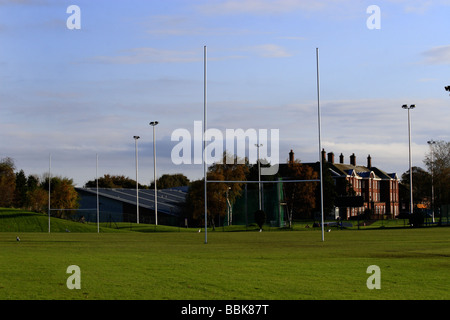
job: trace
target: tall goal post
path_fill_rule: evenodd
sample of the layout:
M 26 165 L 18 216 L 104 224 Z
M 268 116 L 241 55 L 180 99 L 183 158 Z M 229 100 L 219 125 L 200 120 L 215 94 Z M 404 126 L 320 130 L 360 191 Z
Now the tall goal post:
M 319 63 L 319 48 L 316 48 L 316 67 L 317 101 L 318 127 L 319 157 L 320 169 L 320 179 L 316 180 L 305 180 L 265 181 L 245 181 L 245 183 L 270 183 L 293 182 L 300 182 L 311 181 L 320 182 L 320 196 L 321 218 L 321 225 L 322 241 L 324 241 L 324 209 L 323 204 L 324 200 L 323 189 L 323 163 L 321 153 L 322 146 L 321 145 L 321 122 L 320 99 Z M 207 184 L 212 182 L 219 183 L 244 183 L 244 181 L 207 181 L 206 154 L 206 142 L 207 120 L 206 87 L 207 79 L 206 75 L 207 65 L 207 47 L 204 45 L 204 91 L 203 89 L 204 95 L 203 115 L 204 115 L 202 136 L 203 140 L 202 156 L 204 179 L 204 209 L 205 231 L 205 245 L 207 242 Z

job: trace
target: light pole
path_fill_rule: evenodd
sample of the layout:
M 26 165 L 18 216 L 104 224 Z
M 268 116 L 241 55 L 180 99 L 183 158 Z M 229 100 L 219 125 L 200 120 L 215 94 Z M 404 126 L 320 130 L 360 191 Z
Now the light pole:
M 433 145 L 436 144 L 436 141 L 431 140 L 426 142 L 430 145 L 431 153 L 431 182 L 432 194 L 431 198 L 432 216 L 432 220 L 433 224 L 435 222 L 434 213 L 434 172 Z
M 135 140 L 135 153 L 136 171 L 136 210 L 137 220 L 137 224 L 139 224 L 139 196 L 138 177 L 138 155 L 137 140 L 141 137 L 137 136 L 133 136 L 133 137 Z
M 149 123 L 153 128 L 153 145 L 154 165 L 154 191 L 155 211 L 155 225 L 158 225 L 157 214 L 157 188 L 156 169 L 156 151 L 155 126 L 160 122 L 156 121 L 153 121 Z
M 257 153 L 258 171 L 258 186 L 259 204 L 259 210 L 262 210 L 261 195 L 261 187 L 260 164 L 260 152 L 259 148 L 264 145 L 260 144 L 255 144 L 255 145 L 257 148 Z
M 412 215 L 413 211 L 413 194 L 412 175 L 412 170 L 411 147 L 411 127 L 410 114 L 410 110 L 415 108 L 415 105 L 409 105 L 411 106 L 403 105 L 402 108 L 408 110 L 408 123 L 409 143 L 409 161 L 410 181 L 410 212 Z

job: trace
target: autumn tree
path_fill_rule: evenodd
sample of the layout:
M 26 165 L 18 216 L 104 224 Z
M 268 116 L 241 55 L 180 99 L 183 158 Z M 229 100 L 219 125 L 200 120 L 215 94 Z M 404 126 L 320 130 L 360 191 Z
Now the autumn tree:
M 191 182 L 189 186 L 188 193 L 186 197 L 186 208 L 187 212 L 186 216 L 195 219 L 201 221 L 204 215 L 204 179 L 196 180 Z
M 221 163 L 214 163 L 209 169 L 209 173 L 214 173 L 218 176 L 216 178 L 208 179 L 211 180 L 236 181 L 245 181 L 249 168 L 247 163 L 244 163 L 244 161 L 236 156 L 232 156 L 225 152 L 224 151 L 223 157 Z M 234 203 L 237 197 L 241 196 L 243 189 L 243 183 L 221 183 L 222 185 L 226 185 L 226 189 L 228 189 L 228 198 L 231 203 Z
M 75 189 L 72 179 L 59 177 L 52 177 L 51 179 L 50 192 L 51 190 L 50 199 L 50 207 L 55 210 L 54 216 L 61 218 L 69 218 L 74 211 L 70 211 L 69 209 L 77 209 L 79 206 L 79 196 Z M 49 180 L 47 176 L 41 187 L 45 190 L 48 190 L 48 186 Z
M 207 188 L 207 218 L 213 228 L 215 227 L 215 221 L 217 217 L 223 217 L 226 215 L 227 199 L 232 207 L 237 197 L 241 196 L 243 183 L 208 183 Z M 247 164 L 241 164 L 242 161 L 235 156 L 234 157 L 224 153 L 221 163 L 215 163 L 208 168 L 207 177 L 208 181 L 245 181 L 248 170 Z M 204 179 L 192 182 L 190 186 L 187 198 L 187 206 L 191 212 L 194 219 L 203 219 L 204 215 Z
M 316 183 L 310 182 L 289 182 L 283 184 L 289 227 L 291 227 L 294 215 L 299 218 L 310 218 L 315 207 L 316 198 L 315 197 Z M 317 179 L 317 174 L 311 166 L 303 165 L 298 159 L 293 161 L 289 161 L 287 166 L 286 175 L 293 180 L 312 180 Z
M 46 189 L 41 185 L 40 178 L 36 175 L 29 175 L 27 179 L 27 194 L 25 206 L 28 209 L 35 212 L 45 213 L 48 209 L 48 189 Z
M 31 210 L 35 212 L 43 213 L 47 212 L 48 208 L 48 191 L 47 191 L 42 188 L 33 188 L 35 189 L 28 190 L 27 203 L 27 207 Z
M 16 176 L 14 172 L 15 168 L 14 161 L 10 158 L 5 158 L 0 161 L 0 207 L 9 207 L 13 205 L 14 201 L 15 192 L 16 186 Z

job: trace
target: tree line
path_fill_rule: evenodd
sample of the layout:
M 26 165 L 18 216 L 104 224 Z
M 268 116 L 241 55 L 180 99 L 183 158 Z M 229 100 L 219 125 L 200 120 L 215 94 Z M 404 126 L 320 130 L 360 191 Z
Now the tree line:
M 433 207 L 434 211 L 438 212 L 441 205 L 450 205 L 450 142 L 442 141 L 437 141 L 430 145 L 430 151 L 425 155 L 424 162 L 427 170 L 417 166 L 412 166 L 413 198 L 414 205 L 417 209 L 417 204 L 427 204 L 429 208 Z M 404 194 L 410 190 L 409 170 L 401 176 L 401 197 L 409 199 L 409 195 Z
M 19 208 L 42 213 L 48 212 L 49 198 L 49 188 L 50 190 L 50 208 L 54 208 L 52 215 L 61 218 L 65 218 L 69 212 L 61 209 L 77 209 L 79 197 L 73 184 L 73 180 L 69 178 L 56 176 L 50 178 L 48 174 L 42 176 L 32 175 L 27 176 L 23 170 L 16 172 L 14 161 L 10 158 L 5 158 L 0 161 L 0 207 L 10 207 Z
M 284 167 L 275 176 L 259 176 L 258 171 L 258 164 L 249 164 L 248 159 L 241 159 L 236 156 L 230 155 L 224 152 L 221 163 L 215 163 L 207 168 L 207 181 L 244 181 L 241 183 L 221 183 L 209 182 L 207 188 L 207 219 L 211 227 L 215 228 L 216 221 L 226 216 L 227 212 L 227 205 L 231 207 L 243 193 L 245 181 L 269 181 L 273 181 L 281 177 L 288 177 L 294 180 L 312 180 L 317 179 L 317 173 L 309 166 L 305 166 L 298 159 Z M 291 223 L 294 216 L 304 215 L 310 217 L 317 206 L 317 183 L 283 183 L 285 200 L 288 210 L 288 221 Z M 195 181 L 191 182 L 186 202 L 186 211 L 191 219 L 204 223 L 205 207 L 204 196 L 204 179 L 200 179 Z M 264 219 L 261 220 L 261 209 L 249 214 L 255 214 L 255 221 L 260 221 L 258 224 L 262 223 Z M 258 189 L 258 184 L 252 183 L 247 186 L 250 189 Z M 269 166 L 262 158 L 260 162 L 260 167 Z M 331 198 L 332 194 L 326 194 Z M 330 175 L 328 179 L 332 179 Z
M 432 204 L 436 213 L 441 205 L 450 204 L 450 142 L 438 141 L 430 146 L 430 152 L 425 155 L 424 163 L 428 170 L 417 167 L 412 167 L 413 185 L 413 197 L 415 208 L 418 204 L 426 203 L 429 208 Z M 15 207 L 45 213 L 48 209 L 49 176 L 45 174 L 41 177 L 34 175 L 26 176 L 23 170 L 17 172 L 12 158 L 5 158 L 0 161 L 0 207 Z M 286 205 L 286 220 L 290 223 L 297 218 L 312 218 L 314 212 L 320 208 L 320 192 L 318 183 L 283 183 L 284 200 Z M 196 220 L 200 222 L 204 219 L 204 183 L 203 179 L 191 181 L 183 174 L 163 174 L 157 181 L 158 189 L 162 189 L 181 186 L 189 186 L 185 207 L 186 217 Z M 249 164 L 247 159 L 242 160 L 225 152 L 221 163 L 216 163 L 208 167 L 207 179 L 223 181 L 231 180 L 246 181 L 258 181 L 258 164 Z M 243 192 L 244 183 L 208 183 L 207 193 L 208 201 L 207 219 L 213 226 L 218 217 L 224 218 L 227 211 L 227 202 L 231 207 Z M 53 215 L 60 217 L 67 217 L 70 213 L 60 209 L 77 209 L 79 198 L 72 179 L 64 177 L 51 177 L 51 205 Z M 297 159 L 282 167 L 276 176 L 261 176 L 261 180 L 273 180 L 280 177 L 298 180 L 309 180 L 318 179 L 318 170 L 303 164 Z M 346 196 L 351 195 L 352 187 L 344 188 L 349 194 L 337 194 L 333 180 L 325 162 L 323 166 L 324 192 L 324 212 L 333 210 L 335 199 L 339 196 Z M 103 188 L 136 188 L 136 181 L 125 176 L 106 174 L 98 179 L 98 187 Z M 409 194 L 409 170 L 401 175 L 400 188 L 400 201 L 408 204 Z M 93 188 L 97 186 L 97 180 L 90 180 L 85 184 L 85 188 Z M 139 188 L 146 189 L 154 189 L 154 181 L 147 186 L 139 184 Z M 257 184 L 248 184 L 249 189 L 259 188 Z M 435 192 L 432 200 L 431 190 Z M 261 162 L 261 166 L 269 166 Z

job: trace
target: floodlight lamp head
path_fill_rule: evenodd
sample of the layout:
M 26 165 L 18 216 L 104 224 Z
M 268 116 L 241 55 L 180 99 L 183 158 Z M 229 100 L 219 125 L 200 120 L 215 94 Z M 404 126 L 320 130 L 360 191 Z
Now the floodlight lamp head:
M 446 91 L 450 91 L 450 86 L 446 86 L 445 89 Z
M 406 104 L 402 106 L 403 109 L 407 109 L 408 107 Z
M 410 108 L 413 109 L 415 108 L 415 105 L 411 105 Z
M 137 136 L 133 136 L 133 138 L 137 140 L 138 139 L 141 137 Z
M 157 121 L 154 121 L 150 122 L 150 125 L 155 126 L 160 122 Z

